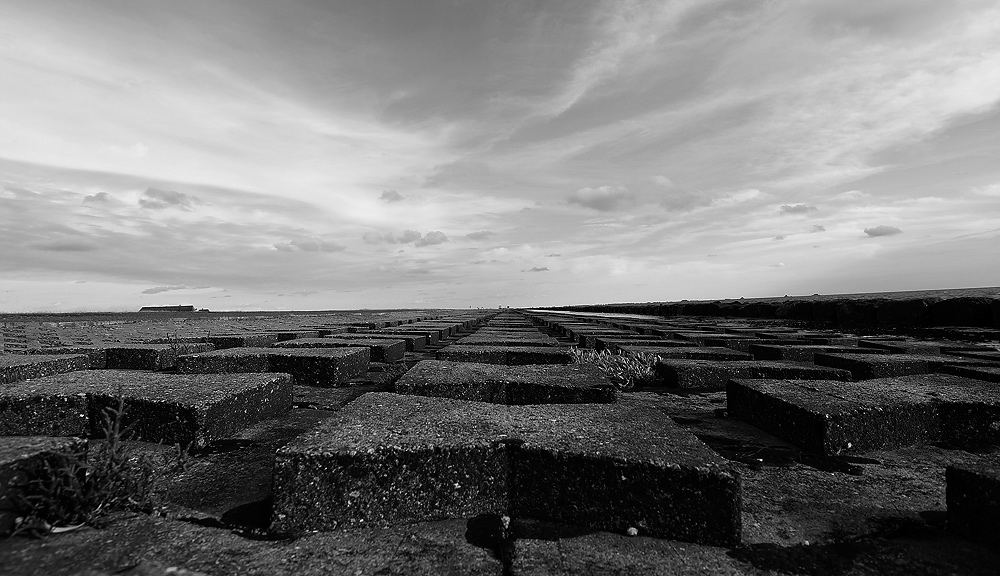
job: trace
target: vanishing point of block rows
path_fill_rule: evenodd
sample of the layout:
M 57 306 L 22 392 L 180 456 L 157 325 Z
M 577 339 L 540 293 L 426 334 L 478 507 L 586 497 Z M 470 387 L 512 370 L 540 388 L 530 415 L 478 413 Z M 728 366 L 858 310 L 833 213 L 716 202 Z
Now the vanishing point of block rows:
M 122 396 L 138 422 L 137 440 L 205 447 L 255 423 L 287 413 L 304 390 L 347 387 L 380 373 L 395 373 L 389 388 L 362 395 L 278 450 L 274 461 L 271 530 L 284 533 L 406 523 L 490 514 L 722 546 L 736 546 L 741 540 L 742 483 L 738 468 L 657 407 L 615 387 L 594 365 L 573 363 L 570 346 L 654 359 L 660 387 L 680 393 L 725 392 L 728 417 L 741 419 L 809 452 L 830 457 L 939 442 L 967 446 L 1000 444 L 1000 353 L 990 345 L 943 341 L 927 342 L 898 336 L 864 337 L 830 331 L 714 319 L 658 319 L 534 311 L 526 313 L 483 313 L 331 325 L 306 322 L 212 334 L 145 334 L 127 341 L 33 347 L 0 356 L 0 432 L 11 437 L 99 437 L 101 411 Z M 987 495 L 996 493 L 996 470 L 988 465 L 948 469 L 949 520 L 955 529 L 978 539 L 997 538 Z

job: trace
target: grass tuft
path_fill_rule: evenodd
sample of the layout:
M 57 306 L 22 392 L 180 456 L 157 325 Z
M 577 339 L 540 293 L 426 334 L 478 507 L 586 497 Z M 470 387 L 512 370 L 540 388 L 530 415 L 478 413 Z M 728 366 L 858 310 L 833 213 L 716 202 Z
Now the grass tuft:
M 658 378 L 655 371 L 656 356 L 644 353 L 634 354 L 614 354 L 607 350 L 597 351 L 587 349 L 571 348 L 575 363 L 588 363 L 596 365 L 620 389 L 630 389 L 637 386 L 649 386 L 658 384 Z
M 124 399 L 120 397 L 117 407 L 107 407 L 102 415 L 105 440 L 94 454 L 89 455 L 86 449 L 76 453 L 60 454 L 61 458 L 46 459 L 40 473 L 21 487 L 16 499 L 19 517 L 13 534 L 23 534 L 37 537 L 86 525 L 101 526 L 108 513 L 117 510 L 131 510 L 148 512 L 153 509 L 152 489 L 158 468 L 147 455 L 131 455 L 123 442 L 134 425 L 122 427 L 125 411 Z

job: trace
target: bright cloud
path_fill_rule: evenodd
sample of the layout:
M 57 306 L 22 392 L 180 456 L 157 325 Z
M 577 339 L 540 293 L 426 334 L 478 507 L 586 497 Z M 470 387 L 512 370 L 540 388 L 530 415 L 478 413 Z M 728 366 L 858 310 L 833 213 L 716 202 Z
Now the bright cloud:
M 992 153 L 1000 146 L 1000 5 L 984 0 L 671 1 L 583 2 L 450 2 L 399 3 L 287 0 L 278 15 L 269 5 L 231 0 L 133 3 L 126 12 L 99 0 L 58 4 L 13 0 L 0 4 L 0 77 L 5 78 L 0 128 L 0 310 L 82 307 L 134 309 L 192 285 L 210 302 L 246 308 L 525 305 L 806 293 L 982 285 L 995 260 L 1000 169 Z M 861 238 L 892 236 L 891 241 L 861 242 Z

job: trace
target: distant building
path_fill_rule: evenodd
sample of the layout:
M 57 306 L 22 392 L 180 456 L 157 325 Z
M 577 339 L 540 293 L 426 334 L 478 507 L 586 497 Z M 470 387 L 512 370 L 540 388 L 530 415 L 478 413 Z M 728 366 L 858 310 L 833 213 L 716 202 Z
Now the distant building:
M 175 306 L 143 306 L 140 310 L 140 312 L 194 312 L 195 310 L 194 306 L 190 305 L 179 305 Z

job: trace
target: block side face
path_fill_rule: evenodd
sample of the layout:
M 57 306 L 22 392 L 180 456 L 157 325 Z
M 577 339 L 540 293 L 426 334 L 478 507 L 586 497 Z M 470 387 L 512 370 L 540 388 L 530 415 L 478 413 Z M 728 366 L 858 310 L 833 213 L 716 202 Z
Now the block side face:
M 345 452 L 325 454 L 281 452 L 276 460 L 274 482 L 275 501 L 272 529 L 282 532 L 297 532 L 307 530 L 327 530 L 352 526 L 383 525 L 453 517 L 466 518 L 485 513 L 507 514 L 509 494 L 507 454 L 502 445 L 467 445 L 406 450 L 386 446 L 370 453 Z
M 202 431 L 197 440 L 208 442 L 218 439 L 230 437 L 235 433 L 262 420 L 284 414 L 292 408 L 293 398 L 292 377 L 286 374 L 271 374 L 269 378 L 224 398 L 205 407 Z
M 634 462 L 576 454 L 572 455 L 558 454 L 536 447 L 521 446 L 513 452 L 512 482 L 515 487 L 512 514 L 622 533 L 633 527 L 641 534 L 684 541 L 723 546 L 737 546 L 741 537 L 741 486 L 737 475 L 715 467 L 697 467 L 658 462 Z
M 271 371 L 288 373 L 292 375 L 296 383 L 302 385 L 322 387 L 332 387 L 345 384 L 352 378 L 364 374 L 368 368 L 370 356 L 370 349 L 364 346 L 356 347 L 276 350 L 269 355 L 269 366 Z
M 46 465 L 56 469 L 66 466 L 69 460 L 86 451 L 86 441 L 76 438 L 59 438 L 33 436 L 0 438 L 0 536 L 7 536 L 13 532 L 18 516 L 23 513 L 18 509 L 17 500 L 31 481 L 43 476 Z
M 202 353 L 179 356 L 176 361 L 176 366 L 179 373 L 184 374 L 236 373 L 255 373 L 271 371 L 268 356 L 270 350 L 255 348 L 227 348 L 225 349 Z
M 0 359 L 0 384 L 5 384 L 48 376 L 61 373 L 90 369 L 92 361 L 88 356 L 79 354 L 65 355 L 37 355 L 33 354 L 25 355 L 1 354 Z

